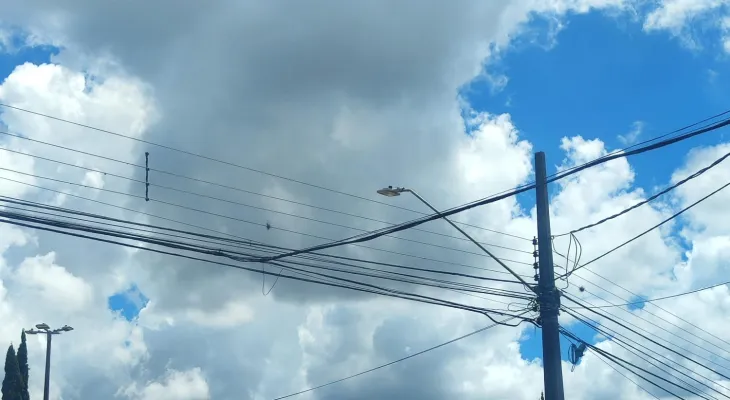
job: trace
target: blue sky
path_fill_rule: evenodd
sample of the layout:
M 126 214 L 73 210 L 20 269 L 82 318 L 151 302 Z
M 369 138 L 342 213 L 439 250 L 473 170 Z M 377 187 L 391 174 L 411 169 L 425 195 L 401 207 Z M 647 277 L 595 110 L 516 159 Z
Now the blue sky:
M 488 82 L 478 81 L 464 92 L 474 109 L 497 113 L 510 113 L 522 137 L 534 144 L 534 150 L 546 152 L 549 170 L 562 161 L 563 154 L 559 147 L 561 137 L 581 135 L 587 138 L 601 138 L 610 150 L 624 147 L 618 137 L 630 132 L 636 121 L 642 121 L 643 127 L 639 141 L 660 135 L 726 110 L 730 97 L 726 89 L 730 79 L 726 73 L 729 61 L 713 43 L 719 43 L 711 32 L 699 39 L 706 48 L 695 51 L 682 47 L 679 41 L 665 33 L 649 34 L 642 31 L 642 24 L 623 18 L 616 19 L 597 13 L 572 16 L 557 38 L 557 44 L 549 49 L 526 40 L 510 49 L 488 69 L 492 75 L 505 74 L 509 80 L 505 88 L 495 93 Z M 671 146 L 661 152 L 632 157 L 630 162 L 636 173 L 636 184 L 649 192 L 658 185 L 665 185 L 674 169 L 679 166 L 686 153 L 685 146 Z M 541 356 L 540 336 L 531 327 L 521 345 L 521 352 L 528 361 Z M 717 144 L 722 138 L 720 132 L 692 139 L 691 146 Z M 580 324 L 571 329 L 582 338 L 595 337 L 590 329 Z M 534 196 L 527 194 L 519 199 L 525 210 L 534 206 Z M 568 342 L 562 341 L 563 357 L 567 360 Z
M 503 53 L 499 60 L 489 65 L 490 74 L 505 74 L 510 81 L 503 89 L 495 93 L 487 82 L 478 81 L 465 90 L 464 94 L 475 109 L 498 113 L 510 113 L 523 138 L 533 143 L 535 151 L 546 151 L 550 173 L 563 157 L 560 147 L 560 137 L 579 135 L 591 138 L 599 137 L 612 149 L 623 147 L 617 136 L 629 133 L 637 121 L 644 123 L 639 141 L 659 135 L 725 110 L 730 99 L 727 89 L 730 78 L 725 72 L 730 61 L 714 44 L 718 42 L 715 37 L 700 38 L 707 48 L 697 51 L 683 48 L 679 41 L 664 33 L 648 34 L 642 31 L 642 25 L 622 17 L 613 18 L 596 13 L 569 17 L 565 28 L 557 37 L 557 44 L 549 49 L 525 39 Z M 663 185 L 685 155 L 686 146 L 675 146 L 656 154 L 652 153 L 629 159 L 637 174 L 636 184 L 649 191 L 657 185 Z M 9 75 L 14 67 L 25 62 L 39 63 L 47 62 L 56 50 L 51 48 L 25 48 L 18 52 L 0 53 L 0 78 Z M 109 307 L 129 320 L 134 319 L 148 299 L 133 286 L 109 298 Z M 541 355 L 539 337 L 530 328 L 521 344 L 522 355 L 527 359 L 533 359 Z M 711 145 L 721 140 L 720 133 L 694 138 L 691 145 Z M 583 337 L 593 337 L 588 328 L 576 327 L 574 332 Z M 527 195 L 520 199 L 527 210 L 532 206 L 534 199 Z M 567 360 L 567 342 L 563 342 L 564 355 Z M 546 25 L 538 20 L 535 26 Z

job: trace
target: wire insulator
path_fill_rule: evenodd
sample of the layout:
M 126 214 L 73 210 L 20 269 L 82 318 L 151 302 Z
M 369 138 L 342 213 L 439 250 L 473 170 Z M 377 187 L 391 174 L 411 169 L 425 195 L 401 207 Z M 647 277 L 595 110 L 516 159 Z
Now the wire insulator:
M 150 187 L 149 178 L 149 170 L 150 172 L 149 164 L 149 152 L 145 152 L 145 182 L 145 201 L 149 201 L 149 185 Z

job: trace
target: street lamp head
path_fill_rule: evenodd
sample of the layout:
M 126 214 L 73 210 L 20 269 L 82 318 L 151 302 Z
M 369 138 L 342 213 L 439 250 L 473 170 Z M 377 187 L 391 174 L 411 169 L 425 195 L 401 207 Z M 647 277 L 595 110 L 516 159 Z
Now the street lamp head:
M 386 187 L 388 188 L 382 188 L 384 189 L 377 190 L 377 193 L 387 197 L 394 197 L 398 196 L 403 192 L 407 190 L 403 188 L 394 188 L 391 186 Z
M 65 325 L 60 329 L 63 331 L 68 332 L 73 330 L 73 328 L 67 325 Z
M 47 324 L 43 323 L 36 325 L 36 328 L 42 330 L 49 330 L 50 328 Z

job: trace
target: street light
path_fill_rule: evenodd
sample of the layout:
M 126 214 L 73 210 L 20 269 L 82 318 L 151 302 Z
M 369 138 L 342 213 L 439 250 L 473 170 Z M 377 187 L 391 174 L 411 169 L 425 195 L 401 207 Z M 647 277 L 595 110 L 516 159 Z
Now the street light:
M 448 218 L 442 215 L 442 218 L 494 260 L 515 277 L 519 281 L 527 287 L 534 291 L 534 288 L 527 283 L 522 277 L 515 272 L 468 234 Z M 434 207 L 413 190 L 402 187 L 397 187 L 390 186 L 376 191 L 377 193 L 387 197 L 396 197 L 403 193 L 407 192 L 412 194 L 424 204 L 437 214 L 441 214 L 441 212 Z
M 56 335 L 65 332 L 69 332 L 73 330 L 73 328 L 67 325 L 53 330 L 45 323 L 41 323 L 34 326 L 38 329 L 36 330 L 31 329 L 24 331 L 28 334 L 34 335 L 37 334 L 45 334 L 47 338 L 46 362 L 45 367 L 44 400 L 49 400 L 50 363 L 51 351 L 52 335 Z
M 394 188 L 391 186 L 386 187 L 388 188 L 384 188 L 377 191 L 377 193 L 383 195 L 387 197 L 394 197 L 399 196 L 403 192 L 408 191 L 407 189 L 403 188 Z

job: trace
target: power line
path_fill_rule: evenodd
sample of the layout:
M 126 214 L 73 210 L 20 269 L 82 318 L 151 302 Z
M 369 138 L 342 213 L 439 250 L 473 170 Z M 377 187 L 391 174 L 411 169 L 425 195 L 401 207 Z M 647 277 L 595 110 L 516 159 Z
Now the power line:
M 657 362 L 691 380 L 727 398 L 730 397 L 704 382 L 697 379 L 671 365 L 640 349 L 624 341 L 621 337 L 625 338 L 633 343 L 678 365 L 699 376 L 707 381 L 727 389 L 713 380 L 697 373 L 670 358 L 647 347 L 608 327 L 601 328 L 599 322 L 586 317 L 577 311 L 563 310 L 585 325 L 589 327 L 618 345 L 654 367 L 673 377 L 672 373 L 665 370 L 650 361 L 645 356 Z M 685 381 L 681 378 L 676 378 L 681 382 L 698 391 L 702 390 Z M 613 332 L 615 335 L 610 335 L 606 330 Z
M 237 247 L 235 244 L 244 244 L 246 249 L 253 245 L 262 246 L 279 251 L 290 249 L 277 246 L 267 245 L 246 239 L 242 241 L 237 241 L 226 238 L 175 229 L 119 219 L 91 213 L 78 211 L 65 208 L 45 205 L 33 202 L 0 196 L 0 201 L 27 206 L 77 215 L 81 215 L 103 220 L 117 222 L 130 225 L 153 228 L 159 230 L 182 233 L 188 236 L 165 233 L 146 229 L 134 228 L 139 231 L 187 239 L 191 239 L 189 236 L 196 236 L 194 240 L 206 243 Z M 443 274 L 473 279 L 509 283 L 520 283 L 516 281 L 478 276 L 456 272 L 404 266 L 399 264 L 379 262 L 370 260 L 319 253 L 311 253 L 322 257 L 316 258 L 307 255 L 304 259 L 320 260 L 324 257 L 404 269 L 437 274 Z M 101 223 L 93 220 L 51 213 L 5 205 L 4 208 L 30 212 L 86 222 Z M 105 225 L 116 227 L 129 228 L 126 226 L 104 222 Z M 207 240 L 202 238 L 210 238 L 216 240 Z M 338 263 L 342 265 L 352 265 L 350 264 Z
M 59 207 L 43 205 L 43 204 L 0 196 L 0 201 L 70 214 L 87 216 L 93 218 L 136 226 L 147 227 L 159 230 L 182 233 L 189 236 L 178 235 L 139 228 L 134 228 L 142 232 L 188 239 L 192 236 L 197 237 L 193 240 L 220 245 L 223 241 L 225 246 L 242 247 L 233 245 L 239 243 L 244 244 L 243 248 L 250 248 L 252 244 L 278 251 L 291 250 L 277 246 L 266 245 L 246 239 L 242 241 L 235 241 L 225 238 L 202 234 L 195 232 L 185 231 L 147 224 L 123 220 L 106 216 Z M 311 253 L 317 257 L 307 256 L 301 257 L 308 260 L 322 261 L 326 258 L 331 258 L 362 263 L 429 273 L 449 275 L 458 277 L 506 283 L 520 283 L 516 281 L 472 275 L 458 272 L 412 267 L 402 265 L 328 254 Z M 59 217 L 59 214 L 49 213 L 4 205 L 5 209 L 15 209 L 28 212 Z M 101 223 L 96 221 L 88 219 L 64 215 L 60 218 L 84 221 L 84 222 Z M 372 269 L 356 265 L 328 260 L 327 263 L 361 268 Z M 129 228 L 128 226 L 103 222 L 107 226 Z M 209 250 L 217 250 L 221 248 L 204 247 Z M 236 254 L 248 255 L 250 254 L 231 251 Z M 217 240 L 206 240 L 201 238 L 211 238 Z M 389 271 L 376 270 L 382 272 L 394 273 Z
M 619 304 L 613 304 L 600 306 L 590 307 L 596 309 L 619 307 L 623 307 L 637 305 L 659 301 L 674 298 L 680 297 L 688 295 L 730 284 L 730 281 L 726 281 L 720 283 L 707 286 L 689 291 L 684 292 L 665 296 L 638 301 Z
M 730 346 L 729 342 L 672 312 L 652 302 L 665 299 L 661 298 L 645 301 L 641 301 L 633 302 L 612 292 L 601 285 L 595 283 L 575 272 L 576 277 L 613 296 L 626 303 L 618 304 L 613 304 L 583 288 L 581 290 L 589 293 L 601 300 L 609 303 L 610 305 L 590 307 L 597 309 L 624 306 L 647 303 L 652 305 L 660 310 L 723 343 Z M 681 326 L 654 313 L 644 308 L 644 312 L 658 318 L 667 323 L 696 337 L 701 340 L 711 344 L 721 350 L 726 351 L 725 349 L 710 341 L 700 337 Z M 634 292 L 585 266 L 584 270 L 613 285 L 628 293 L 632 296 L 640 298 L 640 299 L 645 297 Z M 678 297 L 683 295 L 706 290 L 726 284 L 730 284 L 730 281 L 687 292 L 669 296 L 666 298 Z M 572 261 L 559 253 L 554 252 L 562 257 Z
M 213 212 L 166 201 L 155 199 L 149 199 L 150 202 L 154 202 L 178 208 L 218 217 L 235 221 L 266 228 L 314 238 L 329 241 L 334 239 L 288 229 L 255 222 L 244 219 Z M 2 167 L 0 169 L 18 174 L 85 188 L 140 199 L 145 199 L 145 197 L 124 192 L 103 188 L 99 188 L 74 182 L 22 172 Z M 491 271 L 495 271 L 490 269 L 453 262 L 444 261 L 400 252 L 356 244 L 355 246 L 386 253 L 392 254 L 434 262 L 476 269 Z M 5 177 L 0 177 L 2 179 L 25 185 L 48 190 L 39 186 L 16 180 Z M 528 263 L 504 258 L 499 258 L 502 260 L 524 265 L 532 265 Z M 69 195 L 62 192 L 65 195 Z
M 449 216 L 472 208 L 501 200 L 535 188 L 534 184 L 524 185 L 513 190 L 492 196 L 409 222 L 399 224 L 385 230 L 375 231 L 364 239 L 358 236 L 332 243 L 328 245 L 314 246 L 319 248 L 304 249 L 300 251 L 309 251 L 320 250 L 322 246 L 332 247 L 347 244 L 371 240 L 377 237 L 411 228 L 433 220 Z M 698 135 L 718 129 L 730 124 L 730 118 L 697 130 L 652 144 L 619 154 L 607 155 L 595 160 L 559 173 L 548 179 L 548 183 L 553 182 L 591 167 L 615 159 L 643 153 L 654 150 L 691 138 Z M 0 107 L 4 107 L 31 114 L 44 117 L 112 135 L 126 138 L 158 147 L 219 163 L 253 171 L 333 192 L 357 198 L 361 197 L 342 192 L 264 172 L 225 161 L 183 150 L 106 130 L 18 107 L 0 103 Z M 397 208 L 414 211 L 394 205 L 365 198 L 362 199 Z
M 467 334 L 458 337 L 437 345 L 401 358 L 355 374 L 319 385 L 308 389 L 302 390 L 298 392 L 275 398 L 274 400 L 280 400 L 293 397 L 329 386 L 378 370 L 423 354 L 475 335 L 495 327 L 499 325 L 494 323 Z M 515 318 L 509 318 L 501 322 L 507 322 Z
M 314 184 L 253 168 L 227 161 L 222 160 L 185 150 L 175 148 L 170 146 L 157 143 L 85 124 L 72 121 L 46 114 L 6 104 L 0 103 L 0 107 L 4 107 L 69 124 L 127 139 L 152 146 L 198 158 L 264 175 L 318 189 L 349 197 L 374 203 L 385 206 L 423 215 L 429 215 L 426 213 L 388 203 L 333 189 L 320 185 Z M 491 231 L 491 230 L 462 222 L 454 221 L 462 225 Z M 513 235 L 508 235 L 525 240 L 529 239 Z M 503 232 L 493 231 L 497 233 Z
M 510 192 L 487 198 L 409 222 L 404 223 L 385 229 L 376 230 L 368 234 L 359 235 L 327 244 L 318 245 L 277 256 L 248 260 L 251 261 L 264 261 L 268 262 L 303 253 L 367 241 L 389 234 L 414 227 L 429 221 L 445 217 L 475 207 L 510 197 L 534 188 L 535 184 L 523 186 Z M 650 145 L 623 153 L 602 157 L 594 161 L 558 174 L 549 179 L 548 182 L 553 182 L 591 167 L 618 158 L 642 153 L 670 145 L 710 131 L 715 130 L 730 124 L 730 118 L 707 127 Z M 119 136 L 126 136 L 114 132 L 107 131 L 105 132 Z M 47 116 L 48 117 L 72 123 L 55 117 Z M 31 113 L 46 116 L 43 114 L 32 112 Z M 200 156 L 193 153 L 187 152 L 191 155 Z M 141 139 L 133 138 L 140 141 L 147 142 Z M 30 111 L 16 108 L 12 107 L 22 111 Z M 501 264 L 508 270 L 508 266 Z M 168 147 L 163 145 L 157 145 L 163 147 Z M 84 126 L 82 123 L 77 125 Z M 86 126 L 92 129 L 94 127 Z M 235 166 L 236 164 L 228 163 Z
M 633 374 L 651 384 L 673 396 L 679 399 L 684 399 L 675 393 L 642 375 L 636 372 L 637 370 L 661 380 L 678 388 L 689 392 L 704 398 L 706 397 L 700 395 L 664 378 L 659 376 L 624 359 L 614 355 L 591 344 L 583 340 L 576 335 L 561 326 L 561 333 L 568 338 L 575 340 L 586 345 L 589 349 L 622 367 Z M 627 366 L 632 366 L 635 370 L 631 370 Z
M 600 324 L 596 321 L 591 319 L 582 314 L 575 309 L 565 307 L 563 311 L 585 324 L 589 326 L 603 334 L 608 338 L 618 343 L 621 339 L 618 337 L 622 337 L 638 346 L 642 347 L 654 354 L 667 360 L 692 373 L 712 382 L 726 390 L 730 390 L 726 387 L 696 372 L 662 353 L 657 351 L 634 340 L 625 335 L 620 334 L 617 330 L 606 327 L 604 328 L 613 331 L 614 335 L 607 334 L 598 327 L 591 324 L 585 320 L 591 321 L 596 325 Z M 703 360 L 719 367 L 727 369 L 724 365 L 719 364 L 705 357 L 703 357 L 693 352 L 687 351 L 681 346 L 674 343 L 625 320 L 613 314 L 608 313 L 607 315 L 633 326 L 639 330 L 655 337 L 686 352 Z M 649 355 L 648 356 L 667 366 L 667 364 L 653 356 Z M 696 379 L 679 370 L 678 372 L 696 381 Z M 605 314 L 601 316 L 611 321 Z M 672 365 L 667 367 L 677 370 Z M 642 350 L 636 349 L 638 351 L 646 355 Z M 626 343 L 626 345 L 633 347 L 631 344 Z M 580 318 L 576 314 L 581 316 Z
M 719 188 L 667 218 L 657 224 L 606 252 L 583 264 L 573 269 L 571 273 L 580 269 L 602 258 L 627 245 L 652 231 L 670 221 L 716 194 L 730 185 L 730 181 Z M 558 277 L 557 280 L 571 274 L 569 272 Z
M 569 296 L 564 294 L 563 297 L 585 309 L 608 320 L 617 325 L 632 332 L 633 333 L 654 344 L 683 358 L 697 365 L 726 379 L 730 380 L 730 377 L 715 370 L 673 349 L 660 343 L 653 339 L 645 335 L 640 333 L 633 329 L 604 314 L 602 314 L 592 309 L 585 308 L 585 305 Z
M 624 158 L 659 149 L 694 137 L 709 132 L 722 128 L 730 124 L 730 117 L 721 121 L 690 132 L 661 141 L 657 143 L 632 150 L 618 153 L 611 153 L 580 165 L 572 167 L 552 175 L 547 180 L 548 184 L 559 180 L 589 168 L 620 158 Z M 532 183 L 520 186 L 509 191 L 504 191 L 492 196 L 471 202 L 442 212 L 446 216 L 461 212 L 471 208 L 483 205 L 522 193 L 529 190 L 534 189 L 535 185 L 533 181 Z M 427 222 L 431 220 L 441 218 L 435 215 L 427 218 Z
M 159 173 L 165 175 L 218 187 L 239 192 L 271 199 L 307 207 L 319 210 L 389 225 L 394 225 L 393 223 L 378 219 L 324 207 L 248 190 L 233 186 L 198 178 L 188 176 L 160 169 L 149 167 L 149 171 Z M 65 150 L 141 169 L 146 170 L 146 166 L 68 147 L 3 131 L 0 131 L 0 134 Z M 466 226 L 523 240 L 530 240 L 526 238 L 512 234 L 468 224 L 456 221 L 456 223 Z M 464 241 L 468 241 L 468 239 L 458 236 L 441 233 L 424 229 L 414 228 L 414 230 L 426 233 L 455 239 Z M 4 148 L 0 148 L 0 150 L 8 151 L 54 162 L 63 163 L 63 162 L 39 156 Z M 87 168 L 72 164 L 64 164 L 78 168 Z M 87 169 L 94 171 L 94 169 Z
M 427 222 L 446 217 L 476 207 L 496 202 L 508 198 L 535 188 L 534 184 L 521 186 L 511 191 L 486 198 L 408 222 L 402 223 L 391 227 L 373 231 L 368 234 L 357 235 L 352 237 L 329 243 L 306 248 L 270 259 L 268 260 L 278 259 L 312 251 L 320 250 L 350 244 L 359 243 L 372 240 L 385 235 L 412 228 Z M 698 135 L 730 125 L 730 118 L 711 126 L 651 145 L 640 148 L 624 153 L 605 157 L 585 164 L 572 170 L 560 173 L 547 180 L 549 182 L 553 182 L 594 166 L 619 158 L 626 157 L 658 149 Z
M 330 264 L 354 267 L 367 271 L 380 272 L 381 275 L 338 268 L 296 261 L 285 261 L 289 264 L 343 273 L 393 281 L 421 285 L 461 292 L 465 294 L 469 292 L 495 295 L 528 300 L 532 298 L 518 292 L 487 288 L 475 285 L 469 285 L 457 282 L 446 281 L 432 278 L 365 267 L 313 258 L 309 258 L 318 261 L 323 261 Z M 250 254 L 234 252 L 222 252 L 221 250 L 203 246 L 196 246 L 188 242 L 169 240 L 152 239 L 146 236 L 142 236 L 127 232 L 114 231 L 109 229 L 69 223 L 55 219 L 44 218 L 9 212 L 0 211 L 0 215 L 7 218 L 36 223 L 47 224 L 53 226 L 60 226 L 66 229 L 77 230 L 141 241 L 154 244 L 171 247 L 181 250 L 201 252 L 205 254 L 226 257 L 236 260 L 238 259 L 230 254 L 242 254 L 250 256 Z M 297 269 L 292 267 L 287 265 L 287 269 Z M 395 276 L 382 275 L 383 273 Z M 417 280 L 426 280 L 422 282 Z
M 631 149 L 645 145 L 668 137 L 675 136 L 679 133 L 688 129 L 713 120 L 725 115 L 730 114 L 730 110 L 726 110 L 712 116 L 674 130 L 659 136 L 644 140 L 624 148 L 615 150 L 597 159 L 598 161 L 604 157 L 610 156 L 628 151 Z M 580 167 L 586 163 L 566 169 L 565 171 L 571 171 L 574 169 Z M 705 128 L 712 125 L 710 122 L 701 128 Z
M 620 309 L 621 311 L 650 324 L 653 326 L 670 334 L 721 359 L 725 358 L 704 347 L 697 344 L 661 326 L 637 313 L 624 309 Z M 703 338 L 683 327 L 648 310 L 644 310 L 644 313 L 651 315 L 676 328 L 703 342 L 705 342 L 723 352 L 728 353 L 728 350 L 708 340 Z M 714 335 L 670 312 L 669 314 L 708 334 L 708 335 L 718 338 Z M 589 305 L 585 308 L 596 309 L 600 309 L 600 306 L 596 306 L 587 300 L 583 300 Z M 608 314 L 624 322 L 631 323 L 613 314 Z M 638 329 L 648 333 L 648 331 L 640 327 L 636 324 L 631 324 Z M 690 353 L 704 359 L 711 363 L 715 362 L 705 358 L 694 353 Z M 668 340 L 657 335 L 657 337 L 668 343 L 673 344 Z M 621 297 L 607 290 L 603 289 L 606 292 L 620 298 Z M 589 291 L 585 290 L 585 292 L 592 294 L 597 297 L 599 297 Z M 590 283 L 598 287 L 595 283 L 585 280 Z
M 679 399 L 683 399 L 684 398 L 655 382 L 650 380 L 645 376 L 636 372 L 636 370 L 652 376 L 673 386 L 698 396 L 706 399 L 707 398 L 693 391 L 679 385 L 667 379 L 638 366 L 635 364 L 608 352 L 583 340 L 576 335 L 561 326 L 561 332 L 564 336 L 585 344 L 587 348 L 599 354 L 609 360 L 621 366 L 625 369 L 631 372 L 640 378 Z M 634 368 L 635 370 L 630 370 L 627 366 Z
M 0 150 L 14 153 L 51 162 L 84 170 L 98 173 L 166 190 L 195 196 L 249 208 L 264 211 L 332 226 L 339 227 L 364 232 L 368 232 L 367 230 L 346 225 L 322 220 L 292 213 L 285 212 L 248 204 L 241 202 L 172 187 L 148 182 L 102 170 L 78 165 L 31 154 L 25 153 L 10 149 L 0 147 Z M 484 254 L 455 248 L 392 235 L 384 235 L 388 237 L 399 240 L 406 241 L 422 245 L 434 247 L 467 254 L 476 255 L 482 257 L 488 257 Z M 531 252 L 510 247 L 489 243 L 481 243 L 487 246 L 508 250 L 525 254 L 532 254 Z M 469 239 L 458 238 L 465 240 Z
M 607 315 L 632 326 L 637 329 L 649 335 L 654 335 L 657 339 L 667 343 L 669 345 L 675 346 L 683 350 L 687 353 L 696 357 L 704 361 L 715 365 L 722 368 L 728 369 L 727 367 L 697 353 L 689 350 L 679 345 L 674 343 L 668 339 L 663 338 L 657 334 L 646 329 L 636 324 L 630 322 L 614 314 L 606 312 Z M 653 325 L 657 328 L 669 334 L 718 358 L 725 361 L 730 361 L 721 355 L 695 343 L 669 330 L 658 325 Z M 651 321 L 639 315 L 631 313 L 624 309 L 623 311 L 632 315 L 633 316 L 651 324 Z M 701 340 L 698 336 L 686 331 L 692 336 Z M 586 300 L 582 300 L 590 305 L 594 305 Z M 718 347 L 721 350 L 727 353 L 729 351 Z M 566 310 L 575 310 L 571 308 L 565 307 Z
M 651 396 L 658 400 L 662 400 L 657 396 L 655 395 L 635 381 L 619 370 L 614 366 L 607 361 L 602 358 L 599 354 L 594 352 L 590 349 L 588 349 L 598 356 L 596 358 L 612 369 L 617 373 L 630 382 Z
M 716 160 L 711 164 L 703 168 L 691 175 L 666 188 L 661 191 L 634 205 L 608 217 L 602 219 L 594 223 L 572 230 L 569 232 L 558 235 L 554 235 L 554 237 L 559 237 L 571 234 L 574 234 L 579 232 L 602 224 L 608 221 L 616 218 L 644 205 L 669 192 L 679 187 L 685 183 L 700 176 L 706 172 L 719 164 L 730 156 L 730 153 L 728 153 Z
M 729 346 L 730 344 L 727 340 L 723 339 L 712 333 L 672 312 L 656 304 L 650 303 L 660 310 L 698 330 Z M 702 338 L 676 323 L 652 312 L 644 307 L 643 312 L 653 316 L 699 339 L 708 343 L 721 350 L 726 351 L 725 349 L 710 341 Z M 636 297 L 642 297 L 637 294 L 629 290 L 623 286 L 605 277 L 586 267 L 584 270 L 589 272 L 595 275 L 601 279 L 619 288 Z M 625 302 L 630 301 L 610 291 L 603 286 L 595 283 L 583 277 L 576 273 L 574 276 Z M 605 308 L 600 306 L 590 307 L 596 309 Z M 605 300 L 594 294 L 593 295 L 601 300 Z M 609 302 L 610 306 L 618 306 Z M 590 292 L 584 289 L 588 294 Z M 634 313 L 630 314 L 636 316 Z
M 304 272 L 347 283 L 326 283 L 320 280 L 304 278 L 265 271 L 234 264 L 221 262 L 143 246 L 86 235 L 28 223 L 0 217 L 0 222 L 7 223 L 28 228 L 48 231 L 70 236 L 112 244 L 167 255 L 250 271 L 283 278 L 364 292 L 441 306 L 475 312 L 486 316 L 494 322 L 502 323 L 494 320 L 490 314 L 508 316 L 525 320 L 525 318 L 499 311 L 471 306 L 436 298 L 390 289 L 333 276 L 306 271 Z M 172 245 L 168 243 L 166 246 L 194 252 L 201 252 L 178 245 Z M 289 270 L 293 269 L 297 273 L 297 268 L 291 268 L 284 264 L 274 262 L 270 264 Z M 151 240 L 140 240 L 148 243 L 161 244 Z M 124 238 L 122 234 L 116 236 Z M 515 325 L 504 324 L 508 326 L 517 326 Z

